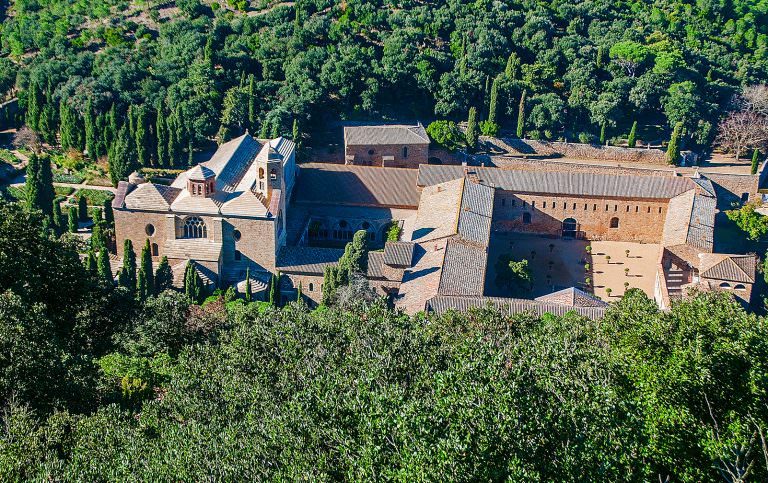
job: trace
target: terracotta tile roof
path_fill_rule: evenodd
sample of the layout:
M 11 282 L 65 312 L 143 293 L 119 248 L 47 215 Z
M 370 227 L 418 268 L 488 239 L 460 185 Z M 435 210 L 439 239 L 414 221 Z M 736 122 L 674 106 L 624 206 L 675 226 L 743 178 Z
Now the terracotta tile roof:
M 294 197 L 295 201 L 301 203 L 315 203 L 340 205 L 398 207 L 416 208 L 419 203 L 419 191 L 416 184 L 417 171 L 412 169 L 353 166 L 313 163 L 301 165 Z
M 126 181 L 119 181 L 117 187 L 116 194 L 112 201 L 112 207 L 118 209 L 123 208 L 124 206 L 126 196 L 134 189 L 135 185 L 132 184 Z
M 488 254 L 486 248 L 471 244 L 458 238 L 451 238 L 448 242 L 443 263 L 438 291 L 439 295 L 466 295 L 481 296 L 484 291 L 484 285 Z
M 412 314 L 425 309 L 427 301 L 438 294 L 444 257 L 446 252 L 447 239 L 441 239 L 426 243 L 419 243 L 416 248 L 414 265 L 410 270 L 406 270 L 395 301 L 395 306 L 403 310 L 407 313 Z
M 756 264 L 757 264 L 755 255 L 738 255 L 707 253 L 700 254 L 700 277 L 728 281 L 746 283 L 755 283 Z
M 561 305 L 565 305 L 571 307 L 607 307 L 608 304 L 593 295 L 574 287 L 565 289 L 542 296 L 535 299 L 537 301 Z
M 292 247 L 282 246 L 278 252 L 276 265 L 279 270 L 283 272 L 287 272 L 323 275 L 326 266 L 331 266 L 336 265 L 343 254 L 345 250 L 337 249 L 313 247 Z
M 374 279 L 380 279 L 385 278 L 383 272 L 384 252 L 378 252 L 374 251 L 368 253 L 368 262 L 367 277 Z
M 483 167 L 468 167 L 469 176 L 476 179 L 482 184 L 508 191 L 586 196 L 629 198 L 664 199 L 671 198 L 691 189 L 694 185 L 689 178 L 633 175 L 619 175 L 566 171 L 535 171 L 511 170 Z M 464 166 L 419 165 L 418 185 L 429 186 L 464 176 Z
M 344 126 L 344 137 L 345 145 L 352 146 L 398 145 L 417 144 L 429 144 L 430 140 L 423 126 L 420 124 L 415 126 L 399 125 Z
M 493 188 L 469 181 L 465 181 L 463 188 L 461 207 L 458 224 L 457 231 L 460 236 L 477 244 L 487 246 L 489 243 L 493 209 L 493 203 L 495 191 Z
M 266 205 L 264 196 L 259 193 L 254 194 L 249 191 L 242 193 L 238 196 L 226 202 L 221 206 L 220 211 L 221 215 L 252 217 L 262 217 L 267 215 L 268 211 Z
M 203 181 L 216 176 L 216 175 L 212 170 L 207 167 L 203 165 L 197 165 L 189 170 L 187 173 L 187 179 L 197 181 Z
M 212 241 L 208 239 L 194 238 L 196 239 L 179 239 L 167 240 L 164 245 L 164 255 L 171 259 L 178 259 L 208 261 L 218 261 L 220 257 L 222 248 L 222 243 Z
M 415 244 L 411 242 L 400 242 L 386 242 L 385 245 L 383 255 L 383 262 L 388 265 L 399 267 L 410 267 L 412 264 L 414 254 Z
M 164 211 L 169 211 L 174 201 L 182 191 L 179 189 L 167 186 L 148 183 L 144 183 L 139 185 L 126 197 L 124 206 L 129 209 L 141 210 Z
M 457 234 L 464 179 L 460 178 L 424 188 L 421 195 L 411 240 L 421 243 Z
M 688 245 L 703 252 L 709 252 L 713 251 L 715 214 L 717 199 L 710 196 L 699 194 L 694 190 L 689 191 L 671 199 L 668 206 L 662 238 L 662 245 L 670 247 L 680 245 Z
M 495 309 L 508 316 L 521 313 L 529 313 L 540 316 L 547 313 L 562 316 L 570 312 L 574 312 L 582 316 L 594 319 L 601 319 L 606 312 L 606 307 L 573 307 L 565 305 L 546 303 L 535 300 L 503 298 L 483 297 L 437 296 L 427 301 L 427 310 L 438 314 L 442 314 L 449 310 L 455 310 L 461 312 L 465 312 L 471 309 L 490 307 Z

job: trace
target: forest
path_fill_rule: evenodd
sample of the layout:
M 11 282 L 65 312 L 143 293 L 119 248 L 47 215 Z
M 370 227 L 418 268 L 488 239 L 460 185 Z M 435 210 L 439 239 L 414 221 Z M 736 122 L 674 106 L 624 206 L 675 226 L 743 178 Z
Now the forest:
M 114 286 L 78 258 L 76 237 L 51 237 L 41 228 L 43 216 L 17 204 L 0 203 L 0 473 L 2 481 L 308 480 L 493 481 L 765 481 L 768 477 L 766 435 L 768 428 L 768 328 L 764 318 L 748 314 L 726 294 L 702 293 L 663 312 L 639 290 L 632 290 L 596 322 L 571 314 L 561 317 L 505 316 L 490 309 L 412 317 L 390 310 L 384 301 L 350 296 L 314 310 L 297 301 L 281 307 L 215 295 L 199 306 L 184 294 L 156 286 L 146 297 L 123 285 Z
M 653 145 L 669 140 L 674 126 L 683 147 L 707 152 L 716 137 L 718 122 L 732 106 L 731 100 L 743 87 L 764 84 L 768 78 L 768 0 L 675 0 L 650 2 L 637 0 L 533 1 L 298 0 L 289 3 L 182 1 L 176 2 L 126 1 L 12 0 L 0 28 L 0 94 L 19 97 L 21 121 L 38 133 L 44 141 L 86 153 L 94 159 L 108 155 L 114 182 L 139 166 L 185 166 L 213 140 L 224 140 L 248 130 L 263 137 L 282 135 L 294 136 L 303 147 L 322 146 L 339 133 L 327 133 L 336 120 L 466 121 L 472 110 L 485 134 L 503 133 L 533 138 L 613 142 L 642 140 Z

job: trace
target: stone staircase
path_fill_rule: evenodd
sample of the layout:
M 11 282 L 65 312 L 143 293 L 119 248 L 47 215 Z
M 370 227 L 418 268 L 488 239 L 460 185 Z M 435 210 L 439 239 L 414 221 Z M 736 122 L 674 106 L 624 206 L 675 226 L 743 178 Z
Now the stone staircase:
M 680 299 L 683 295 L 683 286 L 687 284 L 687 277 L 685 271 L 675 266 L 673 266 L 665 272 L 666 283 L 668 292 L 670 299 Z

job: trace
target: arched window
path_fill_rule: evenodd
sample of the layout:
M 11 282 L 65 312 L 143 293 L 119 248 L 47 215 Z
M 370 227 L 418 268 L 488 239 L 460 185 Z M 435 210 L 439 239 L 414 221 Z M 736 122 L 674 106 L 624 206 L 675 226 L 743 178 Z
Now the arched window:
M 402 148 L 403 158 L 407 158 L 408 156 L 408 148 L 406 147 L 404 147 Z
M 727 282 L 723 282 L 719 284 L 719 288 L 724 289 L 730 289 L 731 287 L 731 285 Z
M 258 172 L 259 178 L 260 179 L 264 179 L 265 173 L 265 172 L 264 168 L 259 168 Z
M 371 149 L 368 151 L 368 155 L 372 155 L 374 154 L 374 150 L 372 149 Z
M 242 235 L 240 231 L 236 229 L 234 230 L 233 231 L 233 237 L 235 241 L 239 241 L 241 239 Z
M 155 227 L 151 224 L 147 224 L 145 228 L 145 233 L 149 236 L 153 236 L 155 232 Z
M 156 256 L 155 257 L 159 255 L 159 248 L 157 243 L 153 243 L 152 242 L 151 247 L 152 256 Z
M 531 222 L 531 215 L 529 212 L 525 212 L 524 214 L 523 212 L 522 219 L 524 224 L 530 224 Z
M 734 286 L 734 290 L 741 291 L 745 291 L 746 289 L 745 285 L 741 284 L 738 284 Z
M 610 228 L 614 229 L 619 228 L 619 218 L 617 217 L 613 217 L 610 221 Z
M 184 238 L 207 238 L 207 230 L 206 226 L 204 222 L 200 217 L 193 216 L 186 219 L 184 225 Z
M 572 218 L 566 218 L 563 222 L 562 227 L 563 233 L 563 237 L 570 238 L 575 238 L 577 233 L 577 221 Z
M 353 233 L 349 224 L 346 220 L 340 220 L 336 225 L 333 232 L 333 237 L 338 240 L 351 240 L 353 237 Z
M 308 288 L 310 292 L 313 292 L 314 290 L 314 284 L 310 282 L 308 285 Z

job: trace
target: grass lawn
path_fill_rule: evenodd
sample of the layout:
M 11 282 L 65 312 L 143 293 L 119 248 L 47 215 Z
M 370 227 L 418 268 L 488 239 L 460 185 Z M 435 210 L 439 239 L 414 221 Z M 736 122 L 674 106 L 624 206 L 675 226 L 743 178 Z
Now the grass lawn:
M 80 189 L 75 193 L 75 197 L 79 199 L 81 196 L 85 196 L 88 200 L 88 204 L 92 206 L 103 206 L 106 201 L 114 198 L 114 194 L 108 191 L 103 190 L 87 189 Z

